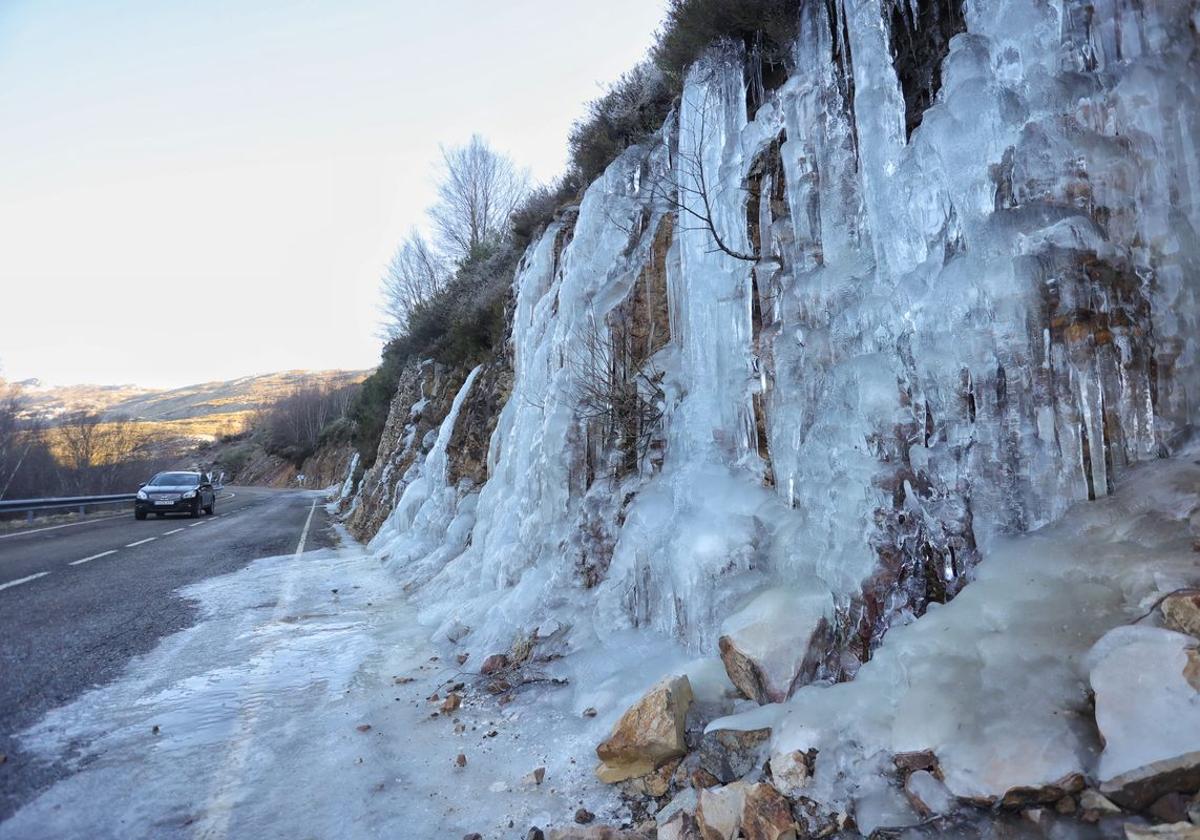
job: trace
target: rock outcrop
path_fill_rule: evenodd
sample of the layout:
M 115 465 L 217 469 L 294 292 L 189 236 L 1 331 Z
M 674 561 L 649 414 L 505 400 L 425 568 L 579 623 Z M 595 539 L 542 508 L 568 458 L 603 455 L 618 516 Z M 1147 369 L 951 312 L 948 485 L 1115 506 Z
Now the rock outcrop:
M 687 712 L 692 700 L 692 691 L 686 675 L 663 679 L 621 716 L 609 737 L 595 749 L 601 761 L 595 773 L 603 782 L 614 783 L 647 775 L 668 761 L 686 754 L 685 725 Z
M 759 595 L 722 624 L 719 645 L 721 656 L 731 681 L 744 695 L 761 703 L 780 702 L 786 699 L 795 687 L 811 680 L 824 656 L 832 603 L 827 595 L 803 594 L 782 590 L 771 590 Z

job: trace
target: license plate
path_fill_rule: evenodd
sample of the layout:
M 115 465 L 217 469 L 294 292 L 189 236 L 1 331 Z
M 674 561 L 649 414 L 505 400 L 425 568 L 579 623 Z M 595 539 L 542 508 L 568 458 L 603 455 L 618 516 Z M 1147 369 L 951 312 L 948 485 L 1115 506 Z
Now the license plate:
M 155 505 L 171 506 L 175 503 L 171 500 L 156 500 Z

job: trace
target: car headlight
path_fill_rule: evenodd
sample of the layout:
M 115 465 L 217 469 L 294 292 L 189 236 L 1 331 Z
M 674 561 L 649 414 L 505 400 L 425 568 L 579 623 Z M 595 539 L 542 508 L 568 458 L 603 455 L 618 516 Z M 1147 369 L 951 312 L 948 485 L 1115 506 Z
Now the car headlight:
M 195 490 L 190 490 L 183 493 L 182 496 L 183 499 L 189 499 L 194 498 L 197 494 Z
M 140 500 L 147 500 L 148 496 L 144 490 L 139 490 L 136 495 L 136 498 Z

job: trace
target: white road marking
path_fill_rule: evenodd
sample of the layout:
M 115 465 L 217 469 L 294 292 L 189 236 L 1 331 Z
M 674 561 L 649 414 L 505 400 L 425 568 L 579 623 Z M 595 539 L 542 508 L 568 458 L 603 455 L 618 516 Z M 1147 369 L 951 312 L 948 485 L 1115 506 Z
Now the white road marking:
M 6 589 L 12 587 L 43 577 L 51 573 L 49 571 L 45 571 L 5 583 L 0 585 L 0 590 Z
M 162 536 L 170 535 L 181 532 L 185 529 L 182 527 L 166 532 Z
M 298 558 L 302 555 L 313 516 L 318 500 L 314 499 L 313 505 L 310 508 L 294 557 Z
M 114 549 L 103 552 L 78 560 L 69 562 L 69 565 L 76 566 L 93 560 L 114 554 L 118 551 Z
M 92 524 L 127 515 L 126 513 L 120 513 L 87 520 L 28 530 L 20 530 L 8 534 L 0 535 L 0 539 L 4 539 L 53 530 L 81 525 Z
M 157 540 L 157 537 L 150 537 L 127 545 L 124 547 L 129 548 L 136 547 L 147 543 L 153 541 Z
M 196 527 L 199 525 L 204 524 L 204 520 L 199 522 L 193 523 L 187 526 L 188 527 Z

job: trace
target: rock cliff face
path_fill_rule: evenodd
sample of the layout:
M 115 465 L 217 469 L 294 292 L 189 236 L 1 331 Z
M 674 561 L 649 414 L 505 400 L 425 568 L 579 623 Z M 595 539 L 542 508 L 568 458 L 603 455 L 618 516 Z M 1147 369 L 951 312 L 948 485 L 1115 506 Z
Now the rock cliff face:
M 740 48 L 719 47 L 691 69 L 678 107 L 655 143 L 629 149 L 528 250 L 516 275 L 509 353 L 472 372 L 416 366 L 402 379 L 376 462 L 353 501 L 349 522 L 423 596 L 424 617 L 433 627 L 471 626 L 471 643 L 486 653 L 552 616 L 569 621 L 580 634 L 643 626 L 712 654 L 727 622 L 761 594 L 778 589 L 817 607 L 779 618 L 782 634 L 811 641 L 802 680 L 780 676 L 786 691 L 807 680 L 847 680 L 868 660 L 891 624 L 956 596 L 997 538 L 1048 524 L 1074 502 L 1109 495 L 1129 465 L 1167 452 L 1195 420 L 1200 393 L 1198 276 L 1200 77 L 1195 3 L 834 0 L 804 5 L 790 74 L 777 89 L 761 91 Z

